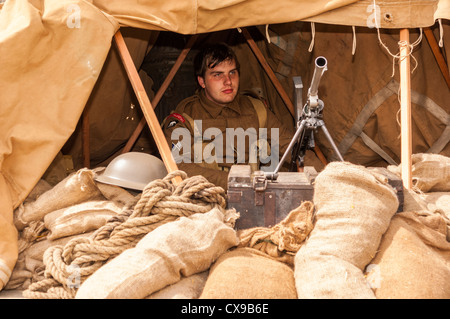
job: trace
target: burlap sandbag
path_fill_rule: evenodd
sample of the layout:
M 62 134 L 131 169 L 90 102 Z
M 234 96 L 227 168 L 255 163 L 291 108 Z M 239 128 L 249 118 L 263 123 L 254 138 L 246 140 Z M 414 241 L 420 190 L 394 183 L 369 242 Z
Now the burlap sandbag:
M 411 172 L 413 188 L 424 193 L 429 192 L 450 192 L 450 158 L 439 154 L 423 153 L 418 153 L 411 156 Z M 399 176 L 401 176 L 401 165 L 396 166 L 388 166 L 388 169 Z
M 427 210 L 432 211 L 439 211 L 449 219 L 450 219 L 450 192 L 434 192 L 430 193 L 422 194 L 421 196 L 426 203 L 427 205 Z
M 203 272 L 192 275 L 188 277 L 184 277 L 179 281 L 160 290 L 146 297 L 145 299 L 198 299 L 202 292 L 204 286 L 208 277 L 209 272 L 208 270 Z
M 26 198 L 23 203 L 27 203 L 35 201 L 39 197 L 44 193 L 52 189 L 52 187 L 46 180 L 42 179 L 41 178 L 31 191 Z
M 297 297 L 295 286 L 294 275 L 292 268 L 283 263 L 272 258 L 266 254 L 256 249 L 246 247 L 244 248 L 237 248 L 222 255 L 214 264 L 211 269 L 200 299 L 296 299 Z
M 96 182 L 96 186 L 104 197 L 108 200 L 112 201 L 120 206 L 134 206 L 138 199 L 133 195 L 125 189 L 118 186 L 112 185 Z
M 204 214 L 199 213 L 170 222 L 160 226 L 140 240 L 136 246 L 125 251 L 99 269 L 82 283 L 76 295 L 77 299 L 95 298 L 99 299 L 108 298 L 123 298 L 142 299 L 159 290 L 180 280 L 182 276 L 186 277 L 207 270 L 216 259 L 227 250 L 238 243 L 236 232 L 223 222 L 224 216 L 220 209 L 215 208 Z
M 49 230 L 47 237 L 48 239 L 53 240 L 60 238 L 84 233 L 95 230 L 106 224 L 106 223 L 111 217 L 115 216 L 121 212 L 122 208 L 112 201 L 96 200 L 98 201 L 89 201 L 68 207 L 60 209 L 45 215 L 44 220 L 45 228 Z
M 291 266 L 294 266 L 294 259 L 295 255 L 313 228 L 314 204 L 310 201 L 303 201 L 301 205 L 294 209 L 279 223 L 271 228 L 267 227 L 256 227 L 247 229 L 239 230 L 238 235 L 240 242 L 238 247 L 247 247 L 256 249 L 265 253 L 279 261 L 284 262 Z
M 364 167 L 345 162 L 332 162 L 316 177 L 313 201 L 316 207 L 315 226 L 306 242 L 299 250 L 295 258 L 295 279 L 297 291 L 299 298 L 375 298 L 364 277 L 363 271 L 366 266 L 374 257 L 381 239 L 398 207 L 399 203 L 396 195 L 393 189 L 381 175 L 373 173 Z
M 377 298 L 408 299 L 450 299 L 450 243 L 447 239 L 449 221 L 439 213 L 413 212 L 403 212 L 393 217 L 389 228 L 383 237 L 377 254 L 371 263 L 367 277 L 373 288 Z
M 39 221 L 47 214 L 56 210 L 94 199 L 104 199 L 97 187 L 93 179 L 93 172 L 88 169 L 82 169 L 72 174 L 49 190 L 38 197 L 35 201 L 21 205 L 17 208 L 14 215 L 16 227 L 21 231 L 30 221 Z
M 60 245 L 64 245 L 71 240 L 75 238 L 91 236 L 92 232 L 66 237 L 55 240 L 44 239 L 33 243 L 33 244 L 20 253 L 16 264 L 12 273 L 11 278 L 5 289 L 18 289 L 22 290 L 27 289 L 30 284 L 44 279 L 45 266 L 43 260 L 44 252 L 50 247 Z

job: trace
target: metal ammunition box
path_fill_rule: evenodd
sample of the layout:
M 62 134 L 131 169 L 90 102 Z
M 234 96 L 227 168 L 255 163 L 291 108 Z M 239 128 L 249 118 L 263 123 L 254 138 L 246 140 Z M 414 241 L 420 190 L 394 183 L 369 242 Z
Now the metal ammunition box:
M 236 229 L 243 229 L 255 227 L 270 227 L 279 223 L 288 215 L 290 211 L 301 205 L 302 201 L 313 201 L 314 188 L 313 183 L 317 173 L 314 167 L 305 166 L 303 172 L 279 172 L 277 179 L 273 180 L 268 179 L 261 170 L 252 173 L 249 165 L 233 165 L 230 170 L 228 178 L 227 208 L 233 208 L 240 213 L 240 217 L 236 222 Z M 398 212 L 403 211 L 403 184 L 400 178 L 384 168 L 369 168 L 380 174 L 386 176 L 389 184 L 393 187 L 397 195 L 399 202 Z
M 252 173 L 249 165 L 233 165 L 230 170 L 228 179 L 227 208 L 234 208 L 240 213 L 240 217 L 236 223 L 236 229 L 241 229 L 250 228 L 258 226 L 270 227 L 275 225 L 281 221 L 288 215 L 290 211 L 300 206 L 302 201 L 312 200 L 313 196 L 313 181 L 317 173 L 314 167 L 305 167 L 303 172 L 279 172 L 277 180 L 270 180 L 266 178 L 263 172 L 257 171 Z

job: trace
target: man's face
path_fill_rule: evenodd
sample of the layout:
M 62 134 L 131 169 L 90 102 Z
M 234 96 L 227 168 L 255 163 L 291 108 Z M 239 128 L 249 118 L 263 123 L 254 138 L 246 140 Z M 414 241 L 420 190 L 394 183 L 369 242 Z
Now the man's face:
M 235 61 L 226 60 L 216 65 L 214 68 L 208 68 L 204 77 L 198 76 L 198 81 L 201 87 L 205 89 L 205 93 L 208 99 L 221 105 L 225 105 L 233 101 L 237 94 L 239 85 L 239 73 L 236 67 Z

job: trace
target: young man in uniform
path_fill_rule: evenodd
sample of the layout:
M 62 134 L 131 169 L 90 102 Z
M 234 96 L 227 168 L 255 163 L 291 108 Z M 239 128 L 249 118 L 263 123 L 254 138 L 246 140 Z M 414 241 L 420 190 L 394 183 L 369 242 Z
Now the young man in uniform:
M 250 164 L 253 169 L 259 169 L 259 164 L 264 163 L 271 165 L 269 171 L 273 171 L 288 145 L 292 137 L 272 112 L 268 110 L 260 100 L 239 93 L 239 63 L 233 51 L 226 44 L 214 44 L 203 49 L 196 57 L 194 61 L 194 66 L 198 83 L 200 88 L 195 95 L 182 101 L 177 107 L 163 122 L 163 129 L 179 169 L 185 171 L 189 176 L 202 175 L 216 185 L 227 189 L 227 178 L 230 167 L 235 164 Z M 256 161 L 254 155 L 259 155 Z

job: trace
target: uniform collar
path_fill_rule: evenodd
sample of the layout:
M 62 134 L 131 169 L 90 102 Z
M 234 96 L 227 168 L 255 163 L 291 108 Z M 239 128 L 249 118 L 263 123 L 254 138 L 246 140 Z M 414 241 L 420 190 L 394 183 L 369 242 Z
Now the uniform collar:
M 198 95 L 199 95 L 201 101 L 203 106 L 208 113 L 214 118 L 216 118 L 220 115 L 224 108 L 228 108 L 236 112 L 240 115 L 241 114 L 240 99 L 240 94 L 238 93 L 235 99 L 230 103 L 224 106 L 218 104 L 214 102 L 207 98 L 203 88 Z

